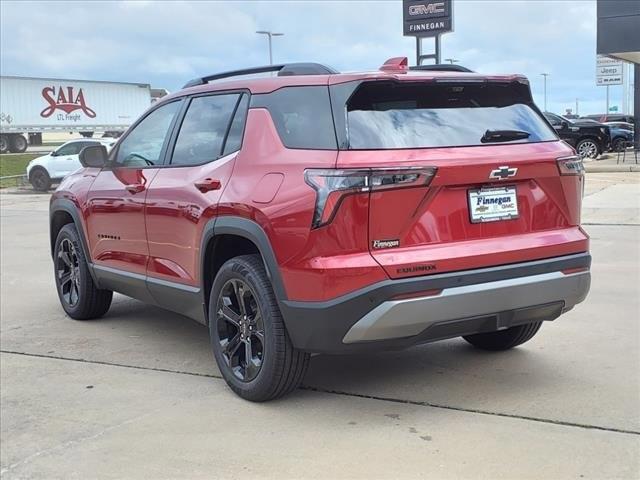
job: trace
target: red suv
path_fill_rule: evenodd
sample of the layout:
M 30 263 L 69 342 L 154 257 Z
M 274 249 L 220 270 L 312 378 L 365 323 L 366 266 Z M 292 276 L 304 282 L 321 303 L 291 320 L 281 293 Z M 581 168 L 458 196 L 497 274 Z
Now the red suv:
M 65 312 L 76 320 L 95 318 L 107 313 L 114 291 L 175 311 L 208 326 L 217 365 L 231 388 L 243 398 L 260 402 L 281 396 L 300 385 L 312 353 L 343 353 L 403 347 L 459 336 L 481 349 L 502 350 L 522 344 L 535 335 L 543 321 L 555 319 L 586 298 L 590 283 L 589 238 L 579 225 L 584 170 L 573 149 L 561 141 L 533 102 L 528 82 L 522 75 L 488 76 L 451 66 L 407 67 L 406 57 L 388 60 L 377 72 L 340 74 L 323 65 L 304 63 L 255 68 L 198 78 L 152 106 L 119 140 L 108 156 L 103 146 L 86 147 L 80 154 L 84 168 L 65 178 L 53 196 L 50 208 L 50 237 L 58 293 Z

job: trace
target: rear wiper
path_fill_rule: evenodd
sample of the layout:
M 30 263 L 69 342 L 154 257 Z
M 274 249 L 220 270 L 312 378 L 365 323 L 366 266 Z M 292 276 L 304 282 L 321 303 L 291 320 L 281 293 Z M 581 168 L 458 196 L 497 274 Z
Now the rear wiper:
M 528 138 L 530 135 L 530 133 L 525 131 L 519 130 L 487 130 L 484 134 L 480 140 L 483 143 L 501 142 L 505 142 L 522 139 Z

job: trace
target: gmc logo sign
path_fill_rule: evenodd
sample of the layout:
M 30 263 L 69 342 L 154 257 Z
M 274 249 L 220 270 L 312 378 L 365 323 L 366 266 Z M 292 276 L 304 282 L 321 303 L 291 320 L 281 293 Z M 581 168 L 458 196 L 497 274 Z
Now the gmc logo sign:
M 431 3 L 415 5 L 410 5 L 408 10 L 409 16 L 423 15 L 436 14 L 440 14 L 445 12 L 445 7 L 443 2 L 439 2 L 435 3 Z

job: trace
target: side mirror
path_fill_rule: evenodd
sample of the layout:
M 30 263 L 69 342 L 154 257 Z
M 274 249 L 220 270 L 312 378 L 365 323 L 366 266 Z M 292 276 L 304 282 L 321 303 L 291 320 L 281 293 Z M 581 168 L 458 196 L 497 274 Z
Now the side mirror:
M 568 122 L 564 121 L 562 121 L 561 124 L 561 129 L 567 129 L 569 125 Z
M 57 152 L 54 150 L 55 151 L 52 151 L 48 154 L 53 157 L 57 156 Z
M 83 167 L 96 168 L 102 168 L 106 165 L 108 157 L 107 151 L 104 145 L 94 145 L 90 146 L 84 147 L 81 151 L 79 155 L 79 160 Z

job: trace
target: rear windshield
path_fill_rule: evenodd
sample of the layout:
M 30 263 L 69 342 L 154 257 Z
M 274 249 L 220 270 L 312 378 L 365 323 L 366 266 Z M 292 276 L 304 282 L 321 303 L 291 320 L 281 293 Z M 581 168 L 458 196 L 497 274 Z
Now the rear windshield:
M 512 135 L 515 139 L 506 141 L 503 134 L 499 143 L 516 143 L 539 142 L 557 140 L 556 134 L 539 115 L 528 105 L 530 98 L 528 87 L 513 83 L 455 84 L 413 83 L 407 84 L 380 81 L 364 83 L 356 90 L 347 103 L 348 149 L 388 149 L 486 145 L 495 142 L 496 135 L 484 135 L 488 132 Z

